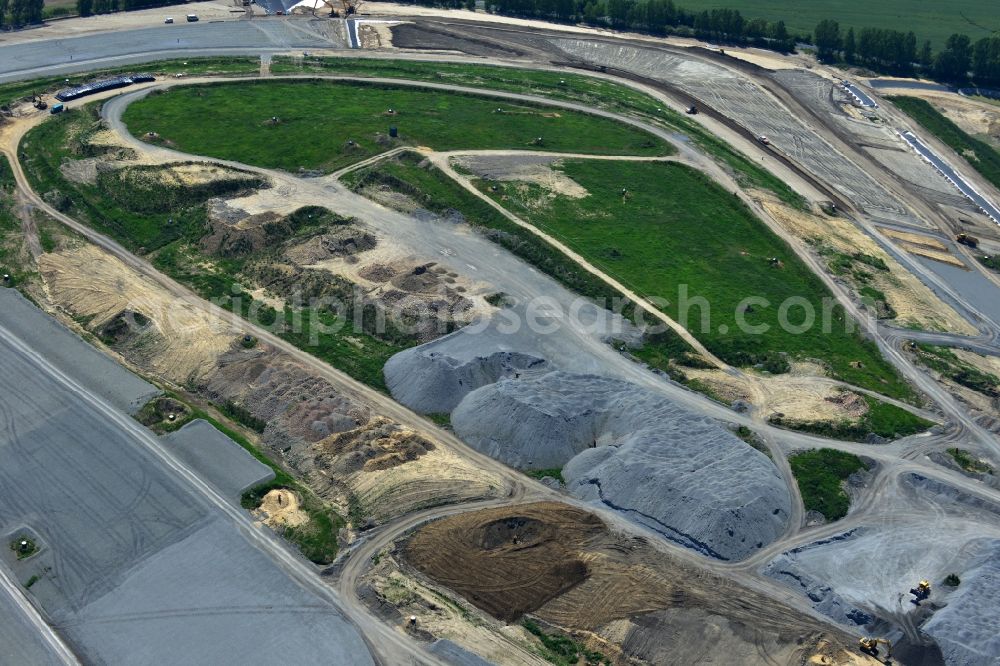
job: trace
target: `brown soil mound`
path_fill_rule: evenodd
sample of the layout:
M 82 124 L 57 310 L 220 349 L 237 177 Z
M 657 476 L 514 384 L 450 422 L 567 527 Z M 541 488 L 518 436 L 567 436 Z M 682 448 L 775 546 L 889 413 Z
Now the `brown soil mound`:
M 333 468 L 340 473 L 385 470 L 417 459 L 435 448 L 433 444 L 417 434 L 383 417 L 376 417 L 369 422 L 356 428 L 330 436 L 316 445 L 319 455 L 316 463 L 322 467 Z
M 778 663 L 877 664 L 855 650 L 856 638 L 724 576 L 712 573 L 655 547 L 643 538 L 611 533 L 597 516 L 560 503 L 547 502 L 477 511 L 444 518 L 419 528 L 397 551 L 410 566 L 495 617 L 510 622 L 529 612 L 538 621 L 602 651 L 613 664 Z
M 405 547 L 405 556 L 418 570 L 461 594 L 478 607 L 495 617 L 509 622 L 535 610 L 584 581 L 588 575 L 587 564 L 577 556 L 585 544 L 604 530 L 604 524 L 592 514 L 558 503 L 539 503 L 526 506 L 481 511 L 435 522 L 419 530 Z

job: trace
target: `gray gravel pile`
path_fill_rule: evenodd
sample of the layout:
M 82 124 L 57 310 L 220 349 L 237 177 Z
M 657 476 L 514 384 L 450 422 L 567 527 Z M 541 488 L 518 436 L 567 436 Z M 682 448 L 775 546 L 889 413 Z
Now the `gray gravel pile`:
M 763 570 L 764 574 L 794 588 L 797 588 L 806 595 L 818 611 L 844 625 L 868 626 L 878 619 L 850 603 L 834 592 L 832 588 L 814 575 L 808 572 L 795 555 L 805 550 L 822 546 L 836 542 L 854 539 L 865 530 L 859 528 L 783 553 L 770 562 Z
M 384 372 L 389 389 L 396 400 L 421 413 L 442 413 L 451 412 L 469 392 L 508 377 L 518 377 L 529 371 L 535 372 L 546 367 L 546 361 L 531 355 L 517 352 L 500 351 L 470 359 L 459 359 L 436 350 L 436 346 L 423 346 L 406 350 L 393 356 L 385 365 Z
M 1000 540 L 983 540 L 981 547 L 982 553 L 977 559 L 979 563 L 962 574 L 960 586 L 949 595 L 946 606 L 935 613 L 922 629 L 937 642 L 948 666 L 985 666 L 1000 663 L 1000 632 L 997 627 L 1000 616 Z M 938 590 L 948 589 L 939 585 Z
M 691 413 L 641 387 L 623 381 L 595 376 L 553 372 L 540 376 L 498 382 L 473 391 L 453 412 L 451 420 L 457 434 L 474 448 L 514 467 L 532 469 L 562 467 L 569 492 L 579 498 L 607 505 L 672 540 L 718 559 L 741 559 L 782 535 L 791 507 L 789 493 L 772 462 L 712 420 Z

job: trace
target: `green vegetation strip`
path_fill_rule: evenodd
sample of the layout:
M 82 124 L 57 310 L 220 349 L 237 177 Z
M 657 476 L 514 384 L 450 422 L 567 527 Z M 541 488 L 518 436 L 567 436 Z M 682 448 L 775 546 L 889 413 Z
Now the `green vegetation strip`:
M 996 187 L 1000 187 L 1000 152 L 985 142 L 969 135 L 938 111 L 928 102 L 919 98 L 904 96 L 893 96 L 888 98 L 898 107 L 964 158 L 968 164 Z
M 546 468 L 548 469 L 530 470 L 525 471 L 525 474 L 530 477 L 539 480 L 547 477 L 555 479 L 564 485 L 565 481 L 562 472 L 562 468 Z
M 661 310 L 682 323 L 716 355 L 735 366 L 758 365 L 777 372 L 788 368 L 774 354 L 781 350 L 795 358 L 823 360 L 833 377 L 901 399 L 915 400 L 914 391 L 881 356 L 876 346 L 848 328 L 857 328 L 814 273 L 740 201 L 695 170 L 680 164 L 659 162 L 619 162 L 600 160 L 565 160 L 559 168 L 590 193 L 582 198 L 552 196 L 534 184 L 479 181 L 482 190 L 519 216 L 562 241 L 598 267 L 644 296 L 667 300 Z M 779 309 L 785 301 L 800 303 L 787 311 L 789 322 L 797 326 L 805 322 L 803 302 L 815 313 L 814 324 L 802 331 L 780 325 Z M 686 323 L 678 307 L 685 288 L 690 302 Z M 767 299 L 747 309 L 739 309 L 742 300 L 749 297 Z M 760 333 L 741 330 L 740 319 L 755 328 Z
M 641 119 L 655 125 L 685 134 L 707 153 L 730 168 L 741 185 L 770 190 L 783 201 L 800 208 L 806 207 L 806 202 L 783 181 L 744 156 L 686 116 L 670 109 L 652 96 L 619 83 L 581 74 L 485 65 L 334 57 L 311 57 L 303 58 L 279 56 L 274 58 L 271 71 L 278 74 L 324 73 L 341 75 L 407 79 L 451 84 L 525 94 L 572 102 Z
M 935 424 L 897 406 L 880 401 L 870 396 L 862 396 L 868 404 L 868 411 L 857 421 L 809 421 L 788 419 L 774 415 L 768 420 L 771 424 L 789 429 L 847 441 L 866 442 L 871 434 L 887 439 L 895 439 L 912 435 L 926 430 Z
M 924 344 L 909 346 L 917 361 L 923 365 L 939 373 L 944 377 L 964 387 L 991 398 L 1000 397 L 1000 377 L 984 371 L 961 359 L 950 348 Z
M 525 629 L 539 640 L 541 647 L 539 653 L 546 661 L 561 666 L 593 666 L 612 663 L 603 654 L 597 651 L 588 650 L 584 645 L 565 636 L 560 634 L 546 632 L 534 621 L 526 619 L 521 623 Z
M 792 471 L 798 485 L 805 509 L 820 513 L 830 522 L 846 516 L 850 505 L 849 498 L 843 487 L 843 482 L 853 473 L 867 468 L 858 456 L 833 449 L 817 449 L 794 454 L 789 459 Z
M 969 451 L 959 448 L 948 448 L 947 452 L 961 468 L 968 472 L 979 474 L 993 474 L 992 467 L 972 455 Z
M 0 275 L 10 275 L 9 279 L 5 282 L 0 281 L 0 288 L 17 286 L 26 276 L 25 266 L 20 256 L 23 237 L 20 222 L 13 210 L 13 195 L 16 184 L 10 164 L 5 155 L 0 155 Z
M 181 87 L 147 97 L 130 105 L 123 118 L 137 137 L 152 131 L 178 149 L 188 153 L 218 157 L 269 168 L 333 171 L 399 145 L 424 145 L 439 150 L 470 149 L 537 149 L 594 154 L 663 155 L 672 151 L 668 143 L 642 131 L 607 119 L 582 113 L 526 104 L 516 104 L 470 95 L 398 86 L 313 80 L 297 81 L 271 80 Z M 389 136 L 392 127 L 398 128 L 398 139 Z M 234 116 L 241 119 L 238 129 L 231 123 Z

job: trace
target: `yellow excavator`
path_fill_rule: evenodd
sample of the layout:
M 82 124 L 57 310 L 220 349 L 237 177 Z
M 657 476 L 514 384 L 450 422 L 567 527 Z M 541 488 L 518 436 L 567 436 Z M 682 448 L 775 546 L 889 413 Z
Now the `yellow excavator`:
M 879 658 L 879 644 L 885 644 L 885 655 L 884 660 L 888 663 L 891 658 L 892 643 L 888 639 L 871 637 L 861 637 L 859 640 L 859 649 L 864 653 L 874 657 Z

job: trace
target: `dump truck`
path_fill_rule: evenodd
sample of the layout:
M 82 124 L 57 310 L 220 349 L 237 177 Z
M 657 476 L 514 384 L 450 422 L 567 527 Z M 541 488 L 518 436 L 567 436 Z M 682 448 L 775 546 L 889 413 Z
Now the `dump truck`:
M 959 233 L 956 237 L 957 242 L 964 245 L 974 249 L 978 247 L 979 243 L 978 238 L 972 236 L 964 233 Z

